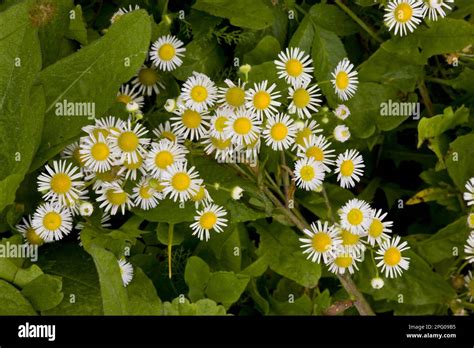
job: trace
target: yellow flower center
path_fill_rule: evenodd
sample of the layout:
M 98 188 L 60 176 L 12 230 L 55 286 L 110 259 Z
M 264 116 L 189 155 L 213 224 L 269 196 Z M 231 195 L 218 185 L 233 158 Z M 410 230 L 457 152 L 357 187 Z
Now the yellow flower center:
M 141 167 L 141 166 L 143 162 L 143 158 L 140 156 L 138 156 L 138 158 L 137 162 L 134 163 L 132 162 L 127 161 L 129 160 L 125 160 L 123 164 L 125 168 L 126 168 L 129 170 L 135 170 Z
M 110 150 L 107 144 L 100 142 L 94 144 L 91 148 L 91 155 L 95 161 L 103 161 L 107 159 L 110 153 Z
M 52 191 L 53 191 L 58 194 L 63 194 L 69 191 L 72 185 L 72 182 L 70 178 L 67 174 L 61 173 L 56 173 L 52 178 L 50 183 Z
M 251 120 L 245 117 L 238 117 L 234 122 L 233 127 L 235 132 L 240 135 L 244 135 L 249 133 L 252 127 L 252 125 Z
M 338 267 L 343 268 L 347 268 L 352 265 L 353 260 L 351 256 L 345 255 L 343 256 L 339 256 L 335 258 L 334 262 Z
M 227 103 L 232 106 L 237 108 L 243 105 L 245 101 L 245 93 L 243 89 L 239 87 L 230 87 L 227 91 L 225 97 Z
M 222 150 L 224 150 L 230 147 L 231 143 L 231 139 L 220 139 L 215 137 L 211 137 L 211 142 L 213 146 L 217 149 Z
M 468 218 L 468 223 L 470 227 L 473 227 L 474 225 L 474 213 L 471 213 Z
M 319 232 L 314 235 L 312 239 L 312 246 L 314 250 L 321 253 L 325 252 L 331 246 L 331 242 L 332 242 L 330 237 L 327 233 L 321 232 Z
M 353 173 L 354 169 L 354 165 L 352 160 L 346 160 L 342 162 L 340 171 L 342 175 L 346 177 L 350 177 Z
M 142 185 L 139 190 L 139 194 L 141 198 L 146 199 L 148 199 L 152 197 L 152 194 L 149 186 L 145 185 Z
M 349 78 L 348 74 L 344 71 L 341 71 L 337 74 L 336 79 L 336 85 L 340 90 L 344 90 L 348 87 L 349 83 Z
M 296 77 L 300 76 L 303 71 L 303 66 L 301 62 L 299 60 L 295 59 L 289 59 L 286 64 L 286 70 L 289 76 Z
M 174 175 L 171 180 L 171 184 L 174 189 L 178 191 L 184 191 L 188 189 L 191 183 L 191 180 L 188 174 L 183 172 L 179 172 Z
M 470 281 L 468 285 L 468 289 L 469 295 L 470 297 L 474 297 L 474 279 L 470 280 Z
M 369 235 L 375 238 L 379 237 L 383 232 L 384 227 L 382 223 L 379 219 L 373 219 L 368 231 Z
M 173 142 L 177 141 L 176 140 L 176 135 L 169 131 L 163 131 L 161 134 L 162 138 L 165 138 Z
M 211 212 L 207 212 L 203 214 L 202 214 L 199 221 L 200 221 L 200 225 L 203 229 L 207 229 L 208 230 L 213 228 L 217 221 L 217 217 L 215 213 Z
M 190 95 L 193 100 L 193 101 L 201 103 L 201 102 L 205 101 L 208 95 L 207 89 L 204 87 L 199 85 L 192 88 Z
M 134 133 L 130 131 L 126 131 L 126 132 L 121 133 L 118 138 L 118 145 L 122 151 L 127 152 L 132 152 L 136 150 L 138 148 L 139 144 L 139 140 L 138 136 Z
M 355 245 L 357 244 L 359 240 L 359 236 L 356 234 L 354 234 L 347 230 L 343 229 L 341 231 L 342 244 L 345 246 L 351 245 Z
M 401 252 L 395 247 L 391 247 L 387 249 L 384 255 L 384 261 L 386 265 L 391 266 L 397 266 L 401 259 Z
M 276 141 L 280 141 L 282 140 L 287 136 L 288 132 L 288 128 L 284 123 L 280 122 L 278 122 L 273 125 L 270 132 L 272 139 Z
M 223 132 L 226 125 L 227 120 L 228 121 L 227 117 L 223 116 L 218 116 L 215 121 L 214 125 L 216 130 L 221 133 Z
M 263 110 L 267 108 L 270 104 L 271 103 L 271 99 L 270 94 L 264 91 L 260 91 L 255 94 L 253 99 L 254 105 L 256 109 Z
M 150 68 L 145 68 L 141 69 L 138 75 L 138 79 L 140 83 L 146 86 L 151 86 L 155 85 L 158 81 L 159 80 L 159 76 L 157 72 L 154 69 Z
M 310 95 L 307 90 L 303 88 L 298 88 L 300 89 L 296 89 L 293 95 L 293 101 L 296 107 L 298 108 L 302 108 L 306 107 L 309 103 L 310 99 Z
M 33 228 L 28 228 L 25 233 L 25 237 L 29 244 L 34 245 L 41 245 L 45 242 L 44 241 L 36 232 Z
M 122 94 L 116 97 L 116 101 L 125 104 L 127 104 L 133 101 L 132 97 L 128 95 L 124 94 Z
M 311 129 L 309 128 L 303 128 L 297 133 L 295 141 L 298 145 L 300 145 L 304 146 L 304 140 L 309 138 L 312 134 Z
M 309 165 L 304 165 L 306 166 L 301 167 L 300 172 L 300 176 L 302 180 L 307 182 L 312 180 L 315 176 L 315 172 L 313 167 Z
M 407 3 L 400 3 L 395 9 L 395 18 L 398 22 L 402 23 L 406 23 L 407 22 L 412 18 L 413 12 L 413 8 Z
M 182 121 L 184 125 L 188 128 L 194 129 L 199 127 L 201 123 L 201 116 L 198 112 L 188 109 L 186 110 L 185 110 L 182 116 Z
M 347 216 L 348 221 L 350 224 L 355 226 L 360 224 L 363 220 L 363 214 L 360 209 L 354 208 L 350 210 Z
M 314 158 L 317 161 L 323 161 L 324 159 L 324 154 L 322 150 L 318 147 L 317 146 L 313 146 L 306 149 L 306 156 Z
M 192 200 L 196 202 L 198 202 L 204 199 L 205 197 L 205 190 L 203 186 L 201 186 L 195 195 L 191 197 Z
M 43 221 L 43 227 L 48 230 L 51 231 L 57 230 L 61 225 L 62 223 L 62 218 L 60 214 L 56 212 L 49 212 L 44 216 Z
M 166 43 L 159 48 L 158 54 L 160 58 L 161 59 L 167 61 L 171 60 L 175 55 L 175 49 L 172 44 Z
M 117 191 L 114 189 L 109 189 L 106 193 L 106 197 L 109 202 L 114 205 L 121 205 L 127 202 L 127 194 L 123 191 Z
M 96 176 L 98 180 L 106 182 L 111 182 L 115 180 L 116 179 L 117 169 L 113 169 L 100 173 L 96 173 Z M 116 166 L 115 168 L 117 168 Z
M 174 158 L 171 152 L 166 150 L 165 150 L 158 152 L 155 157 L 155 164 L 158 168 L 163 169 L 165 169 L 174 162 Z
M 78 147 L 73 151 L 72 156 L 72 158 L 76 163 L 78 165 L 81 167 L 83 167 L 85 164 L 80 153 L 80 148 Z

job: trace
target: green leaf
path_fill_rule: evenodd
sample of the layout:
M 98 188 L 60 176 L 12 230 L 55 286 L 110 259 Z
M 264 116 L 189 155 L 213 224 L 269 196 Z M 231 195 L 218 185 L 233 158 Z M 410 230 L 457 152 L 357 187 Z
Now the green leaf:
M 270 225 L 266 225 L 262 223 L 255 223 L 254 225 L 260 235 L 260 244 L 257 253 L 260 257 L 265 257 L 270 268 L 277 273 L 305 287 L 312 288 L 316 286 L 321 275 L 321 269 L 320 265 L 307 260 L 305 255 L 302 254 L 298 236 L 292 229 L 275 222 Z
M 149 316 L 154 315 L 161 315 L 162 305 L 152 281 L 150 280 L 140 268 L 134 266 L 134 277 L 132 282 L 127 286 L 127 290 L 129 301 L 129 315 Z
M 129 80 L 136 72 L 145 59 L 150 41 L 151 29 L 149 18 L 144 10 L 139 10 L 125 15 L 110 28 L 105 36 L 66 58 L 62 59 L 41 72 L 39 76 L 39 80 L 44 88 L 46 96 L 46 110 L 45 127 L 43 131 L 43 141 L 34 165 L 37 167 L 60 151 L 64 145 L 70 142 L 80 134 L 81 127 L 91 122 L 87 116 L 60 116 L 60 105 L 66 103 L 88 103 L 87 107 L 94 107 L 95 117 L 100 117 L 113 103 L 120 85 Z M 56 131 L 61 128 L 61 132 Z
M 177 202 L 175 202 L 170 199 L 161 200 L 158 206 L 152 209 L 148 210 L 137 209 L 133 209 L 134 213 L 142 218 L 152 222 L 164 222 L 173 224 L 177 224 L 183 222 L 188 222 L 193 221 L 196 211 L 195 207 L 193 202 L 186 202 L 183 207 Z
M 41 68 L 41 55 L 37 31 L 33 29 L 28 21 L 28 10 L 33 1 L 26 1 L 8 8 L 5 12 L 0 13 L 0 50 L 2 54 L 0 61 L 0 125 L 0 164 L 0 212 L 14 200 L 16 191 L 30 165 L 32 159 L 40 140 L 44 105 L 42 91 L 37 88 L 31 89 L 37 74 Z
M 261 40 L 253 50 L 245 54 L 243 61 L 245 64 L 256 65 L 269 61 L 276 60 L 281 50 L 280 45 L 277 39 L 274 36 L 268 35 Z
M 306 53 L 310 53 L 313 40 L 314 36 L 314 27 L 310 17 L 310 15 L 306 15 L 299 25 L 297 29 L 294 33 L 287 47 L 297 47 L 306 52 Z
M 107 315 L 125 315 L 129 314 L 128 297 L 127 291 L 123 285 L 120 273 L 119 265 L 114 254 L 92 243 L 86 250 L 92 257 L 96 266 L 99 277 L 104 314 Z
M 192 315 L 213 316 L 217 315 L 221 316 L 226 315 L 226 311 L 224 307 L 209 299 L 204 299 L 200 300 L 195 303 L 191 303 L 186 299 L 182 300 L 179 298 L 175 298 L 171 303 L 166 301 L 163 305 L 163 315 L 167 316 Z
M 271 309 L 269 315 L 311 315 L 312 311 L 312 302 L 308 295 L 304 294 L 302 296 L 296 299 L 292 302 L 287 301 L 283 302 L 278 301 L 272 298 L 270 299 Z
M 357 24 L 344 12 L 336 5 L 324 4 L 316 4 L 310 8 L 309 13 L 311 17 L 312 21 L 322 28 L 333 32 L 339 36 L 345 36 L 354 34 L 358 32 L 359 28 Z
M 250 279 L 248 276 L 241 274 L 236 274 L 233 272 L 229 272 L 219 271 L 211 274 L 205 292 L 209 298 L 227 307 L 239 300 L 240 297 L 244 291 Z
M 241 0 L 237 1 L 231 0 L 197 0 L 193 7 L 195 9 L 209 13 L 215 16 L 229 19 L 232 25 L 244 28 L 259 30 L 269 27 L 274 21 L 271 10 L 262 0 Z
M 12 285 L 8 283 L 3 280 L 0 280 L 0 315 L 15 315 L 17 316 L 22 315 L 33 316 L 31 315 L 38 315 L 28 300 Z
M 185 281 L 189 288 L 189 297 L 193 302 L 198 300 L 204 297 L 204 291 L 211 275 L 209 266 L 200 258 L 196 256 L 193 256 L 188 259 L 185 270 L 184 277 Z
M 29 300 L 36 310 L 40 311 L 52 309 L 53 308 L 60 304 L 63 299 L 64 295 L 62 291 L 62 280 L 58 277 L 44 274 L 37 277 L 26 285 L 21 291 L 22 295 Z
M 474 156 L 474 148 L 472 145 L 474 142 L 474 134 L 471 134 L 460 136 L 450 144 L 450 148 L 446 162 L 447 169 L 449 174 L 459 189 L 463 192 L 465 184 L 473 175 L 474 171 L 474 161 L 471 160 Z
M 70 18 L 69 29 L 68 27 L 67 38 L 75 40 L 82 45 L 87 45 L 88 43 L 87 31 L 86 24 L 83 17 L 81 5 L 76 5 L 76 7 L 72 10 L 73 18 Z
M 466 217 L 462 217 L 443 228 L 429 238 L 417 243 L 414 248 L 418 254 L 432 264 L 438 263 L 447 259 L 452 259 L 457 256 L 453 255 L 455 248 L 461 253 L 463 249 L 470 232 L 467 223 Z

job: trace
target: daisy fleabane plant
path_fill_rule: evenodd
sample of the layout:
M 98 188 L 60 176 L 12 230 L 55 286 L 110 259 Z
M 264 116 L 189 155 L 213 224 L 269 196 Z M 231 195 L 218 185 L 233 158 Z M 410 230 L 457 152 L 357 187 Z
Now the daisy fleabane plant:
M 409 249 L 406 241 L 400 243 L 401 239 L 400 236 L 397 236 L 392 239 L 388 240 L 381 244 L 380 249 L 376 253 L 375 260 L 378 260 L 377 267 L 381 267 L 382 272 L 385 272 L 385 277 L 390 278 L 395 278 L 401 275 L 404 271 L 408 270 L 409 266 L 409 262 L 410 258 L 402 255 L 402 251 L 403 252 Z
M 385 10 L 386 12 L 384 16 L 385 23 L 388 27 L 390 31 L 394 29 L 394 34 L 402 36 L 407 35 L 408 31 L 413 32 L 422 21 L 423 15 L 422 1 L 418 0 L 394 0 L 389 2 Z
M 311 57 L 302 50 L 297 47 L 291 47 L 279 53 L 278 57 L 279 59 L 274 61 L 279 78 L 285 79 L 287 83 L 294 85 L 311 81 L 312 77 L 311 75 L 314 69 L 311 65 L 312 61 Z
M 354 70 L 354 66 L 346 57 L 343 60 L 339 62 L 336 68 L 332 74 L 332 79 L 331 81 L 339 98 L 343 101 L 346 101 L 355 95 L 358 87 L 358 72 Z
M 149 53 L 149 57 L 153 64 L 161 70 L 166 71 L 171 71 L 182 65 L 183 63 L 182 59 L 186 50 L 182 41 L 180 41 L 177 37 L 170 35 L 161 36 L 158 40 L 154 42 Z
M 210 231 L 213 231 L 219 233 L 223 231 L 223 227 L 227 226 L 227 219 L 223 217 L 228 213 L 221 207 L 215 204 L 208 204 L 201 210 L 197 212 L 197 214 L 194 218 L 195 222 L 190 226 L 193 231 L 193 235 L 195 235 L 201 240 L 209 241 L 210 236 Z
M 453 4 L 455 0 L 422 0 L 422 13 L 424 18 L 427 14 L 430 20 L 437 21 L 439 17 L 444 18 L 446 15 L 446 11 L 449 11 L 453 8 L 448 4 Z

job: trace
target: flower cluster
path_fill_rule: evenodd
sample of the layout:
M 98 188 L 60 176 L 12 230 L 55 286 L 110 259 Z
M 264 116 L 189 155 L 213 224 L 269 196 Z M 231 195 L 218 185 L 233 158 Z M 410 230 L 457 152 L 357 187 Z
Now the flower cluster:
M 464 251 L 466 255 L 466 261 L 469 263 L 474 263 L 474 216 L 474 212 L 470 212 L 467 218 L 467 224 L 470 229 L 473 229 L 470 233 L 467 239 L 464 247 Z M 467 181 L 465 186 L 466 192 L 464 192 L 463 197 L 469 207 L 470 206 L 474 205 L 474 176 Z M 474 300 L 474 277 L 469 270 L 468 273 L 464 278 L 465 286 L 468 290 L 468 295 L 471 302 Z

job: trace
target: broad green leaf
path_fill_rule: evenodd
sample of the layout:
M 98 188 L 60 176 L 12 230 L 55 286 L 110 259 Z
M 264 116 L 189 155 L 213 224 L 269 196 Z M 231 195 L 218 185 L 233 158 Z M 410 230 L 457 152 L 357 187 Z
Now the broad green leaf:
M 272 61 L 278 58 L 278 54 L 279 54 L 281 50 L 280 45 L 277 39 L 274 36 L 268 35 L 261 40 L 253 50 L 244 55 L 243 64 L 257 65 L 268 61 Z
M 258 251 L 258 255 L 265 258 L 270 268 L 277 273 L 305 287 L 312 288 L 316 286 L 321 275 L 321 269 L 320 265 L 307 260 L 305 255 L 303 255 L 298 235 L 291 229 L 275 222 L 270 225 L 259 223 L 254 225 L 260 235 L 260 243 Z
M 28 21 L 28 12 L 33 1 L 26 1 L 8 8 L 5 12 L 0 13 L 0 49 L 2 53 L 0 60 L 0 164 L 0 212 L 14 200 L 16 191 L 30 165 L 32 159 L 40 140 L 44 106 L 42 91 L 32 87 L 37 74 L 41 68 L 41 54 L 37 32 Z
M 152 222 L 163 222 L 175 224 L 183 222 L 191 222 L 196 214 L 196 210 L 193 202 L 186 202 L 184 206 L 177 202 L 175 202 L 169 199 L 161 200 L 158 206 L 150 210 L 134 209 L 133 212 L 142 218 Z
M 82 45 L 87 45 L 88 43 L 87 31 L 86 24 L 83 17 L 81 4 L 76 6 L 70 13 L 70 21 L 67 36 L 70 39 L 76 40 L 78 42 Z
M 127 286 L 127 290 L 129 299 L 129 315 L 148 316 L 161 314 L 161 310 L 162 304 L 160 299 L 152 282 L 139 267 L 134 267 L 134 277 L 132 282 Z
M 450 149 L 447 155 L 446 164 L 448 172 L 454 182 L 463 193 L 465 189 L 464 187 L 466 183 L 474 174 L 474 161 L 471 160 L 474 156 L 474 148 L 472 145 L 474 142 L 474 134 L 471 134 L 460 136 L 450 144 Z
M 316 4 L 310 8 L 309 13 L 313 22 L 320 27 L 333 32 L 339 36 L 345 36 L 354 34 L 359 31 L 359 26 L 344 12 L 336 5 L 327 4 L 321 3 L 323 4 Z
M 228 272 L 220 271 L 211 274 L 205 292 L 208 297 L 216 302 L 221 303 L 225 306 L 229 306 L 239 300 L 247 285 L 250 279 L 248 276 L 241 274 L 236 274 L 233 272 Z
M 189 297 L 193 302 L 205 297 L 204 296 L 204 291 L 211 275 L 209 267 L 202 259 L 196 256 L 193 256 L 188 259 L 185 270 L 184 277 L 189 289 Z
M 149 18 L 144 10 L 139 10 L 125 15 L 110 28 L 105 36 L 88 45 L 77 52 L 55 63 L 40 73 L 39 79 L 44 88 L 46 96 L 46 115 L 45 122 L 46 126 L 43 131 L 43 140 L 34 166 L 38 166 L 60 151 L 64 145 L 76 138 L 81 133 L 81 127 L 91 122 L 87 111 L 94 111 L 95 117 L 101 117 L 106 110 L 112 105 L 121 84 L 129 80 L 136 72 L 145 59 L 150 41 L 151 29 Z M 65 103 L 80 103 L 71 105 L 81 105 L 91 109 L 82 111 L 82 115 L 66 116 L 61 113 L 61 106 Z M 61 128 L 61 132 L 56 131 Z
M 33 316 L 38 314 L 36 312 L 30 303 L 14 286 L 3 280 L 0 280 L 0 315 L 12 315 L 16 316 L 21 315 Z
M 314 36 L 314 26 L 311 20 L 310 15 L 306 15 L 299 25 L 297 29 L 294 33 L 287 47 L 297 47 L 304 51 L 308 54 L 311 52 L 311 48 Z
M 48 310 L 53 308 L 60 304 L 64 297 L 64 293 L 62 291 L 62 281 L 60 277 L 44 274 L 37 277 L 26 285 L 21 291 L 22 295 L 28 299 L 35 309 L 39 311 Z
M 194 303 L 190 303 L 187 299 L 182 300 L 179 298 L 175 298 L 171 303 L 167 302 L 163 303 L 163 315 L 168 316 L 188 316 L 192 315 L 211 316 L 221 316 L 226 315 L 226 311 L 224 307 L 209 299 L 203 299 L 198 301 Z
M 262 0 L 241 0 L 237 1 L 231 0 L 197 0 L 193 7 L 195 9 L 209 13 L 215 16 L 229 19 L 232 25 L 245 28 L 259 30 L 269 27 L 273 22 L 273 18 L 271 10 Z
M 311 315 L 312 311 L 312 302 L 308 295 L 304 294 L 301 297 L 294 299 L 294 302 L 287 301 L 283 302 L 278 301 L 272 298 L 270 300 L 271 307 L 270 308 L 270 315 Z

